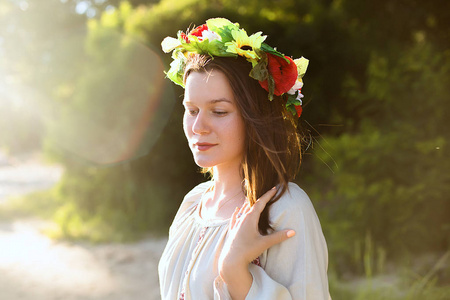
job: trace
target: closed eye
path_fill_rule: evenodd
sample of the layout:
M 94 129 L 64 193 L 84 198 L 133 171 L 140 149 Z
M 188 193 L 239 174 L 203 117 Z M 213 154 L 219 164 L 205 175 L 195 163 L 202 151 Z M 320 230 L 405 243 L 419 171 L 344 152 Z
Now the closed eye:
M 221 116 L 227 115 L 229 113 L 226 111 L 213 111 L 214 114 Z
M 185 110 L 185 111 L 188 115 L 193 116 L 197 115 L 198 114 L 198 110 L 188 109 Z

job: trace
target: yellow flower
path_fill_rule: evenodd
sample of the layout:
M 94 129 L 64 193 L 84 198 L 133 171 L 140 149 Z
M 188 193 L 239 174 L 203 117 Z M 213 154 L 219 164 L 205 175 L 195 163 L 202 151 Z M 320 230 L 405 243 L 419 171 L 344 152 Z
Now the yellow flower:
M 244 29 L 238 30 L 232 30 L 231 34 L 234 40 L 230 42 L 225 43 L 225 46 L 228 46 L 226 51 L 230 53 L 234 53 L 245 57 L 249 59 L 256 59 L 260 57 L 255 53 L 254 49 L 259 49 L 262 43 L 266 38 L 268 36 L 261 36 L 262 32 L 258 32 L 254 34 L 249 37 Z

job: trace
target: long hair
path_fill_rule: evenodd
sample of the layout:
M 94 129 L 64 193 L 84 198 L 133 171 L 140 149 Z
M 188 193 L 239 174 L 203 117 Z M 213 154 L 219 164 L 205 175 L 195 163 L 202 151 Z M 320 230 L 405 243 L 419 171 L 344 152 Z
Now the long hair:
M 251 64 L 242 57 L 233 58 L 213 57 L 202 55 L 194 55 L 188 58 L 184 75 L 184 82 L 191 72 L 206 72 L 214 69 L 223 72 L 227 78 L 233 91 L 237 106 L 244 121 L 246 134 L 244 157 L 241 163 L 241 175 L 243 179 L 243 189 L 249 202 L 252 206 L 262 195 L 274 186 L 278 185 L 278 192 L 262 212 L 258 226 L 260 233 L 266 235 L 273 229 L 269 221 L 269 210 L 271 205 L 278 200 L 287 190 L 288 184 L 295 176 L 299 169 L 301 161 L 301 135 L 297 130 L 295 122 L 292 116 L 285 107 L 286 99 L 280 96 L 275 96 L 271 102 L 268 98 L 268 92 L 259 85 L 258 81 L 250 77 Z M 204 172 L 209 172 L 213 177 L 212 168 L 207 168 Z

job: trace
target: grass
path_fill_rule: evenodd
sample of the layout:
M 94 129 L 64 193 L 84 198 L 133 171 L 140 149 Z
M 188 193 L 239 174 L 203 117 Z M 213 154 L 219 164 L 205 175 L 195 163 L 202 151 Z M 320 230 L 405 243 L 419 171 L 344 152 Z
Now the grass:
M 20 218 L 36 217 L 54 223 L 42 230 L 42 233 L 55 240 L 81 240 L 93 243 L 126 242 L 133 242 L 151 235 L 156 237 L 166 235 L 166 231 L 154 231 L 150 233 L 149 230 L 133 227 L 132 222 L 129 215 L 125 214 L 121 210 L 105 209 L 100 213 L 84 216 L 76 206 L 75 201 L 62 201 L 58 186 L 48 190 L 34 192 L 24 195 L 9 198 L 6 202 L 0 203 L 0 221 L 8 221 Z
M 22 217 L 38 217 L 46 220 L 50 219 L 58 207 L 58 203 L 54 200 L 50 189 L 45 191 L 40 191 L 34 192 L 24 195 L 11 197 L 7 199 L 7 200 L 0 204 L 0 220 L 6 221 Z
M 400 287 L 396 286 L 386 287 L 387 286 L 379 287 L 374 287 L 370 280 L 366 282 L 366 284 L 355 287 L 349 287 L 348 283 L 344 283 L 336 281 L 330 281 L 330 291 L 333 300 L 344 300 L 348 299 L 359 300 L 448 300 L 450 293 L 450 286 L 441 286 L 437 285 L 436 281 L 432 281 L 425 286 L 418 289 L 418 282 L 414 282 L 410 287 L 406 286 Z
M 450 258 L 450 251 L 446 251 L 422 276 L 411 268 L 396 268 L 402 270 L 391 274 L 382 274 L 357 278 L 351 281 L 341 281 L 334 275 L 329 276 L 330 292 L 333 300 L 346 300 L 348 299 L 355 300 L 449 300 L 450 290 L 449 280 L 450 276 L 449 262 Z

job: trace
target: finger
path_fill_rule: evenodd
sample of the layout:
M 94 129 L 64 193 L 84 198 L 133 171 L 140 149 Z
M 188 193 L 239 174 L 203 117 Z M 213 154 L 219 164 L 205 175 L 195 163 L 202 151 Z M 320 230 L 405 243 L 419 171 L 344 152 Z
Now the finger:
M 243 214 L 248 213 L 250 211 L 251 207 L 249 202 L 247 201 L 244 206 Z
M 288 239 L 296 235 L 294 230 L 281 230 L 283 231 L 278 231 L 264 237 L 266 243 L 267 249 Z
M 244 213 L 245 209 L 245 202 L 244 204 L 241 208 L 237 207 L 237 210 L 235 220 L 235 224 L 236 224 L 241 221 L 242 221 L 243 218 L 242 217 Z
M 239 207 L 236 207 L 236 208 L 231 217 L 230 225 L 230 229 L 233 228 L 236 222 L 237 216 L 239 212 Z
M 240 210 L 240 213 L 243 214 L 248 210 L 249 206 L 249 202 L 247 200 L 243 205 Z
M 275 187 L 274 187 L 268 191 L 256 201 L 253 207 L 254 207 L 254 210 L 259 211 L 257 212 L 261 213 L 268 202 L 274 197 L 277 192 L 277 188 Z

